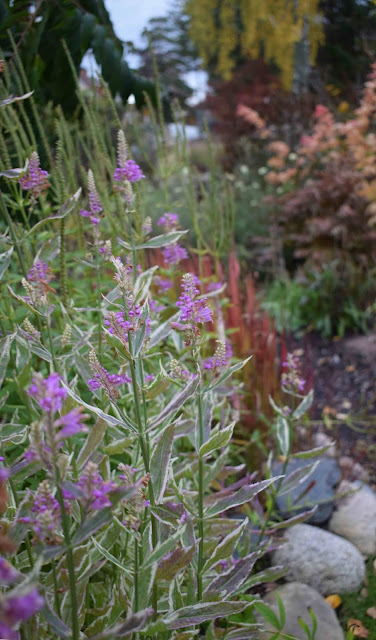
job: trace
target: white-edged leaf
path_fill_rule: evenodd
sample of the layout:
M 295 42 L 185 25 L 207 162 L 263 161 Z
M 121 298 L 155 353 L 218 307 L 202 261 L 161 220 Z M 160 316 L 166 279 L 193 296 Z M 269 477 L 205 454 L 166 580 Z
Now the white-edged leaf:
M 108 551 L 92 536 L 91 540 L 95 547 L 103 557 L 123 571 L 126 575 L 131 576 L 133 575 L 133 572 L 122 563 L 114 556 Z
M 24 94 L 20 96 L 15 96 L 7 98 L 1 101 L 0 102 L 0 107 L 8 106 L 9 105 L 15 102 L 24 100 L 28 98 L 32 95 L 33 95 L 34 91 L 30 91 L 30 92 Z M 4 175 L 2 174 L 0 174 L 0 175 Z
M 8 268 L 10 264 L 11 260 L 11 257 L 14 249 L 12 246 L 9 250 L 1 254 L 0 255 L 0 280 L 1 280 L 5 272 Z
M 17 333 L 12 333 L 14 334 L 9 334 L 0 340 L 0 387 L 1 387 L 5 378 L 6 373 L 10 357 L 10 353 L 11 345 Z
M 215 593 L 229 595 L 235 592 L 245 580 L 249 577 L 254 565 L 263 553 L 263 551 L 256 551 L 243 558 L 240 558 L 235 565 L 230 568 L 227 572 L 219 574 L 205 589 L 205 594 Z
M 279 486 L 278 495 L 282 495 L 291 491 L 298 486 L 310 476 L 315 470 L 319 464 L 321 460 L 317 460 L 316 462 L 305 466 L 301 468 L 297 469 L 286 476 L 282 482 L 280 488 Z
M 201 458 L 208 455 L 220 448 L 226 446 L 231 439 L 236 422 L 234 420 L 229 426 L 222 430 L 212 434 L 207 442 L 206 442 L 200 447 L 199 454 Z
M 38 222 L 25 234 L 24 238 L 26 238 L 38 228 L 46 222 L 51 221 L 62 219 L 66 217 L 74 208 L 77 204 L 81 194 L 81 186 L 75 194 L 68 199 L 57 212 L 56 214 L 43 219 Z
M 276 434 L 281 454 L 286 457 L 290 451 L 290 428 L 289 423 L 285 416 L 278 414 L 276 422 Z
M 163 619 L 164 622 L 170 630 L 197 625 L 208 620 L 219 618 L 226 618 L 233 614 L 239 613 L 251 604 L 250 602 L 243 602 L 222 601 L 218 602 L 209 602 L 196 604 L 179 609 Z
M 221 499 L 206 510 L 206 517 L 212 517 L 221 513 L 232 507 L 238 506 L 253 499 L 256 495 L 268 487 L 281 477 L 277 476 L 270 479 L 264 480 L 254 484 L 243 486 L 238 490 L 226 497 Z
M 224 560 L 230 557 L 234 551 L 238 542 L 243 534 L 248 522 L 246 518 L 236 529 L 228 534 L 215 548 L 209 559 L 205 563 L 202 570 L 202 574 L 206 572 L 217 564 L 222 560 Z
M 171 424 L 165 428 L 159 437 L 150 460 L 150 471 L 154 495 L 156 503 L 159 504 L 163 497 L 167 482 L 174 437 L 175 425 Z
M 335 441 L 333 441 L 329 444 L 324 446 L 317 447 L 313 449 L 306 451 L 302 451 L 295 453 L 291 454 L 290 458 L 306 459 L 315 458 L 326 452 L 329 449 L 334 446 L 335 446 Z
M 242 361 L 233 365 L 226 370 L 216 379 L 204 388 L 204 393 L 205 393 L 217 387 L 222 384 L 230 377 L 236 372 L 242 369 L 248 362 L 253 356 L 249 356 L 249 357 Z
M 314 392 L 312 388 L 308 394 L 304 397 L 298 406 L 293 413 L 292 416 L 293 419 L 300 419 L 310 408 L 312 404 L 314 396 Z
M 175 231 L 154 237 L 141 244 L 135 245 L 134 249 L 136 250 L 152 248 L 160 248 L 173 243 L 179 240 L 183 235 L 187 234 L 189 230 L 183 230 L 179 231 Z M 133 249 L 132 245 L 118 238 L 118 242 L 129 251 Z
M 195 392 L 199 383 L 199 376 L 195 375 L 187 382 L 185 387 L 175 395 L 172 399 L 167 405 L 153 421 L 151 425 L 150 429 L 152 429 L 164 422 L 167 418 L 178 411 L 184 404 L 186 400 L 192 396 Z

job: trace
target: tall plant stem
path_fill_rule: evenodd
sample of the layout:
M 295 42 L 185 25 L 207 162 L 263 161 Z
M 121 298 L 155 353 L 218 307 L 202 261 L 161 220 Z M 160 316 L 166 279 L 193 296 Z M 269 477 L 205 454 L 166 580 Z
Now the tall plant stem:
M 27 277 L 27 271 L 25 265 L 20 247 L 20 243 L 15 230 L 13 224 L 12 220 L 10 216 L 4 200 L 3 194 L 0 192 L 1 209 L 2 209 L 6 222 L 8 226 L 11 237 L 16 250 L 17 255 L 20 263 L 21 269 L 25 278 Z
M 62 527 L 65 541 L 68 572 L 70 593 L 72 621 L 72 640 L 79 640 L 80 633 L 78 613 L 78 607 L 76 585 L 76 581 L 75 568 L 72 547 L 72 543 L 70 534 L 69 519 L 66 512 L 60 481 L 58 479 L 57 486 L 57 498 L 60 506 L 62 522 Z
M 198 556 L 197 575 L 197 601 L 200 602 L 202 598 L 202 570 L 204 563 L 204 481 L 204 470 L 203 457 L 199 454 L 198 477 L 198 520 L 199 544 Z M 204 440 L 204 431 L 202 407 L 201 391 L 199 391 L 197 397 L 197 403 L 199 427 L 198 449 L 200 450 Z
M 98 358 L 101 365 L 102 363 L 102 316 L 101 305 L 102 301 L 101 296 L 101 290 L 100 267 L 100 257 L 99 248 L 97 244 L 96 249 L 96 269 L 97 291 L 97 303 L 98 311 L 97 315 L 98 329 Z
M 66 309 L 67 305 L 67 300 L 68 296 L 67 281 L 66 258 L 66 248 L 65 225 L 65 219 L 63 218 L 60 224 L 60 280 L 62 300 L 63 304 Z

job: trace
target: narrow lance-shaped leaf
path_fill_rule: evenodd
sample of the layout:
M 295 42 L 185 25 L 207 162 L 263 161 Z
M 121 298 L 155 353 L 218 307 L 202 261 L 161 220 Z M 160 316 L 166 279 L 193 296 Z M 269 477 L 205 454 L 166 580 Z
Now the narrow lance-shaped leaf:
M 195 545 L 192 546 L 184 549 L 184 548 L 179 547 L 175 549 L 161 560 L 157 567 L 156 576 L 155 576 L 157 580 L 165 580 L 170 581 L 184 568 L 192 561 L 195 551 Z
M 8 335 L 0 341 L 0 387 L 1 387 L 5 378 L 6 373 L 10 357 L 10 348 L 16 334 L 14 333 Z
M 219 514 L 228 509 L 245 503 L 253 499 L 256 495 L 280 478 L 278 476 L 273 478 L 250 485 L 242 486 L 239 490 L 220 500 L 206 510 L 206 517 L 211 517 Z
M 61 638 L 68 640 L 71 638 L 71 633 L 70 629 L 57 615 L 51 606 L 47 597 L 44 600 L 45 603 L 42 610 L 42 613 L 48 624 L 56 635 Z
M 302 451 L 291 454 L 291 458 L 306 459 L 315 458 L 321 455 L 327 451 L 329 449 L 335 445 L 334 441 L 329 444 L 324 446 L 317 447 L 313 449 L 306 451 Z
M 219 376 L 216 380 L 205 387 L 204 392 L 205 393 L 217 387 L 222 384 L 236 372 L 243 368 L 253 356 L 251 356 L 246 359 L 240 362 L 235 364 L 230 367 Z
M 270 567 L 262 571 L 255 574 L 249 578 L 234 592 L 240 595 L 244 593 L 256 585 L 271 582 L 278 580 L 286 574 L 288 570 L 288 567 L 282 566 L 273 566 L 275 567 Z
M 160 248 L 173 243 L 177 241 L 184 235 L 188 233 L 188 230 L 182 230 L 180 231 L 175 231 L 167 233 L 162 235 L 156 236 L 145 242 L 141 244 L 135 245 L 135 250 L 145 249 L 152 248 Z M 131 245 L 120 238 L 118 238 L 118 242 L 129 251 L 132 250 L 132 245 Z
M 93 536 L 91 539 L 95 547 L 100 553 L 104 557 L 110 562 L 116 566 L 127 575 L 130 576 L 132 575 L 132 571 L 131 571 L 121 562 L 106 549 L 99 543 L 97 541 Z
M 226 536 L 216 547 L 210 557 L 203 566 L 202 573 L 206 572 L 217 564 L 222 560 L 224 560 L 230 557 L 234 551 L 247 525 L 247 520 L 244 520 L 237 528 Z
M 108 638 L 121 638 L 129 635 L 144 628 L 154 612 L 152 608 L 148 608 L 131 614 L 125 621 L 110 628 L 94 636 L 89 637 L 88 640 L 105 640 Z
M 276 433 L 278 442 L 280 449 L 282 455 L 286 457 L 289 453 L 290 449 L 290 429 L 288 421 L 285 416 L 278 415 L 276 422 Z
M 180 311 L 172 316 L 167 320 L 156 327 L 151 333 L 149 338 L 148 345 L 150 349 L 157 345 L 160 341 L 165 339 L 169 334 L 172 330 L 171 323 L 177 320 L 179 316 Z
M 181 608 L 165 618 L 164 622 L 169 629 L 172 630 L 190 626 L 194 626 L 206 621 L 218 618 L 226 618 L 231 615 L 242 611 L 252 603 L 248 602 L 242 602 L 222 601 L 218 602 L 201 603 Z
M 0 255 L 0 280 L 1 280 L 5 272 L 8 268 L 10 264 L 11 260 L 11 257 L 14 249 L 12 246 L 9 250 L 1 254 Z
M 292 415 L 293 419 L 299 419 L 308 411 L 311 406 L 313 401 L 314 393 L 314 392 L 312 388 L 309 393 L 304 397 L 298 406 L 295 410 Z
M 314 471 L 317 467 L 320 462 L 319 460 L 314 463 L 306 466 L 302 468 L 296 470 L 290 473 L 282 482 L 280 487 L 277 494 L 282 495 L 289 492 L 300 484 L 310 476 Z
M 185 387 L 181 391 L 176 394 L 168 404 L 154 420 L 150 428 L 151 430 L 163 422 L 171 415 L 179 410 L 183 405 L 187 399 L 193 395 L 199 383 L 199 377 L 194 375 L 189 381 Z
M 227 595 L 234 593 L 244 581 L 248 578 L 257 559 L 262 555 L 263 551 L 256 551 L 243 558 L 239 559 L 235 565 L 227 572 L 221 574 L 210 583 L 206 588 L 205 593 L 224 593 Z
M 292 517 L 286 520 L 276 523 L 271 523 L 269 527 L 268 526 L 268 531 L 272 531 L 279 530 L 285 528 L 307 521 L 317 510 L 317 504 L 310 510 L 308 510 L 298 515 Z
M 208 441 L 210 437 L 212 420 L 213 414 L 213 404 L 214 404 L 212 391 L 202 395 L 202 407 L 203 435 L 203 439 L 202 444 L 204 444 Z M 199 416 L 197 414 L 195 424 L 195 443 L 196 449 L 198 449 L 200 440 L 200 427 Z
M 80 452 L 77 459 L 77 465 L 79 469 L 83 468 L 90 458 L 95 451 L 97 450 L 103 439 L 107 430 L 107 425 L 105 421 L 101 419 L 98 419 L 95 424 L 90 430 L 88 435 L 85 441 L 85 443 Z
M 31 228 L 29 232 L 25 234 L 24 238 L 26 238 L 38 228 L 46 222 L 51 221 L 62 219 L 66 217 L 74 208 L 78 202 L 81 194 L 81 188 L 79 188 L 77 192 L 67 200 L 57 212 L 56 214 L 43 219 L 38 222 Z
M 148 557 L 144 561 L 142 565 L 143 568 L 147 568 L 158 562 L 176 546 L 181 536 L 181 529 L 174 534 L 168 538 L 163 542 L 155 547 Z
M 16 96 L 7 98 L 1 101 L 0 102 L 0 107 L 4 107 L 9 105 L 15 102 L 24 100 L 30 97 L 34 92 L 35 91 L 32 91 L 27 93 L 20 96 Z M 4 175 L 4 173 L 1 173 L 0 175 Z M 12 177 L 14 176 L 9 176 Z
M 153 452 L 150 462 L 150 470 L 155 500 L 157 504 L 160 502 L 164 494 L 168 477 L 173 443 L 174 435 L 175 425 L 171 424 L 163 431 Z
M 224 429 L 218 432 L 213 434 L 208 441 L 201 446 L 199 452 L 200 458 L 210 454 L 220 448 L 226 446 L 231 439 L 233 431 L 235 425 L 235 421 Z

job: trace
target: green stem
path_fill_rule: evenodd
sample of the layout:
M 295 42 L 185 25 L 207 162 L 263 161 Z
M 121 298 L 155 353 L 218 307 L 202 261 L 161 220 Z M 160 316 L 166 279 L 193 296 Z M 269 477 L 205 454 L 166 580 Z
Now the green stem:
M 135 555 L 134 566 L 134 612 L 137 612 L 139 607 L 139 577 L 138 554 L 138 542 L 136 538 L 135 539 L 135 546 L 134 551 Z
M 55 606 L 57 614 L 61 617 L 61 613 L 60 600 L 58 592 L 58 586 L 56 568 L 56 564 L 55 560 L 52 560 L 52 571 L 54 587 L 54 598 Z
M 47 323 L 46 321 L 47 326 L 47 330 L 52 359 L 53 364 L 54 368 L 55 371 L 58 372 L 58 369 L 55 357 L 51 331 L 50 322 L 50 317 L 47 317 Z
M 101 365 L 102 363 L 102 327 L 101 294 L 100 264 L 100 257 L 99 248 L 97 244 L 96 249 L 96 268 L 97 290 L 97 302 L 98 312 L 97 316 L 98 324 L 98 358 Z
M 204 481 L 204 466 L 202 457 L 199 453 L 198 480 L 198 513 L 199 517 L 198 519 L 199 547 L 198 554 L 197 577 L 197 599 L 199 603 L 202 598 L 202 570 L 204 563 Z M 203 418 L 201 393 L 199 390 L 197 397 L 199 428 L 198 450 L 202 446 L 204 439 L 204 433 Z
M 63 218 L 60 224 L 60 278 L 62 301 L 65 308 L 67 307 L 67 300 L 68 296 L 67 281 L 66 258 L 66 248 L 65 225 L 65 219 Z
M 6 222 L 7 223 L 12 240 L 15 247 L 22 271 L 25 278 L 27 277 L 27 271 L 23 259 L 22 253 L 20 247 L 20 243 L 17 236 L 12 220 L 10 216 L 4 200 L 3 194 L 0 191 L 0 196 L 1 206 Z
M 69 519 L 66 512 L 63 495 L 60 483 L 58 479 L 57 486 L 57 498 L 60 506 L 63 532 L 66 546 L 66 553 L 70 591 L 71 610 L 72 618 L 72 640 L 79 640 L 80 633 L 78 613 L 78 607 L 76 585 L 76 580 L 74 560 L 72 549 L 72 543 L 70 534 Z

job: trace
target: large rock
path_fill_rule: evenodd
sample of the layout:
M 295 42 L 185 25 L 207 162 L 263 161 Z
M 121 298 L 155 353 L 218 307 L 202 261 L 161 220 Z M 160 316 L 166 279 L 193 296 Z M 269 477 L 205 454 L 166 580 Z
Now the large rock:
M 278 511 L 283 518 L 288 518 L 303 512 L 318 503 L 318 507 L 316 511 L 309 520 L 312 524 L 321 524 L 327 521 L 331 516 L 334 506 L 335 488 L 339 483 L 341 472 L 335 460 L 324 457 L 320 459 L 316 469 L 302 482 L 296 487 L 289 492 L 277 497 L 276 502 L 276 507 Z M 285 472 L 286 476 L 292 472 L 312 464 L 316 460 L 311 460 L 291 459 Z M 275 463 L 271 466 L 273 475 L 281 475 L 283 468 L 283 463 Z M 290 508 L 293 504 L 294 509 Z
M 307 636 L 298 622 L 298 617 L 302 618 L 311 630 L 312 628 L 312 620 L 308 612 L 308 607 L 312 608 L 317 620 L 317 628 L 315 640 L 344 640 L 344 634 L 341 628 L 334 611 L 320 594 L 310 587 L 302 583 L 297 582 L 293 582 L 282 586 L 270 592 L 264 599 L 264 602 L 268 604 L 278 614 L 278 607 L 275 596 L 275 592 L 279 595 L 283 603 L 286 615 L 286 621 L 283 629 L 283 633 L 296 637 L 297 640 L 307 640 Z M 260 640 L 270 640 L 271 634 L 264 632 L 260 635 Z M 275 630 L 269 623 L 265 622 L 263 626 L 269 630 L 267 631 Z M 258 622 L 262 619 L 258 617 Z
M 284 535 L 286 542 L 272 554 L 272 565 L 283 565 L 289 568 L 285 577 L 287 581 L 291 582 L 295 581 L 302 582 L 312 587 L 324 595 L 353 592 L 359 589 L 365 579 L 365 565 L 362 555 L 354 545 L 339 536 L 316 527 L 305 524 L 292 526 Z
M 329 523 L 329 528 L 332 532 L 345 538 L 355 545 L 363 554 L 371 555 L 376 553 L 376 496 L 370 487 L 356 483 L 352 483 L 352 489 L 359 489 L 353 494 L 341 500 L 333 514 Z

